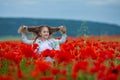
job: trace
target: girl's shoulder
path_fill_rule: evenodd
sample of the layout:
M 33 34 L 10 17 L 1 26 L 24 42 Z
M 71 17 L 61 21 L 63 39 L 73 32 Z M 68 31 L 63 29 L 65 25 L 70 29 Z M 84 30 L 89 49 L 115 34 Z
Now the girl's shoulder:
M 49 39 L 49 42 L 56 44 L 58 41 L 56 38 L 53 38 Z
M 59 39 L 54 38 L 50 38 L 52 39 L 49 39 L 49 41 L 55 44 L 58 43 Z
M 55 39 L 54 38 L 50 38 L 49 41 L 55 41 Z
M 36 39 L 35 43 L 41 43 L 41 40 L 37 39 Z

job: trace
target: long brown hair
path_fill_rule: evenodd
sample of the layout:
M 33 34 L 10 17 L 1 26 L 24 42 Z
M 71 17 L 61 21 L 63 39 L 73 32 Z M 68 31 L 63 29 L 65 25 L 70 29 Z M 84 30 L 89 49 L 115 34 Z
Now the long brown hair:
M 39 33 L 40 33 L 43 27 L 47 27 L 49 31 L 49 35 L 53 34 L 55 32 L 59 31 L 61 29 L 58 27 L 52 27 L 45 25 L 41 25 L 43 26 L 35 26 L 29 27 L 26 29 L 30 32 L 31 32 L 36 35 L 36 36 L 33 42 L 34 43 L 38 37 L 41 37 Z

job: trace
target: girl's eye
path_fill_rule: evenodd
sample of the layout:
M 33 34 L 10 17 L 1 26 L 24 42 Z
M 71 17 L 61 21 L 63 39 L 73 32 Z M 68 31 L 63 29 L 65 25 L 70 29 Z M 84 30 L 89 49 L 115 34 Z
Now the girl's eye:
M 44 33 L 49 33 L 49 31 L 44 31 Z

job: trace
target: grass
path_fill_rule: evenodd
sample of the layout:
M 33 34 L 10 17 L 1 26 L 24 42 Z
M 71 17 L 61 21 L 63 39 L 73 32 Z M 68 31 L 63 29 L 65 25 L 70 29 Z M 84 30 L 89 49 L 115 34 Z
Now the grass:
M 102 36 L 87 36 L 86 39 L 92 40 L 96 40 L 109 41 L 116 41 L 120 42 L 120 35 L 118 36 L 104 36 L 100 35 Z M 6 36 L 4 37 L 0 37 L 0 41 L 14 40 L 21 40 L 21 37 L 15 36 Z M 78 37 L 73 37 L 76 38 L 80 38 Z M 68 35 L 68 37 L 69 37 L 69 36 Z
M 3 37 L 0 37 L 0 41 L 4 41 L 11 40 L 20 40 L 22 38 L 15 36 L 7 36 Z

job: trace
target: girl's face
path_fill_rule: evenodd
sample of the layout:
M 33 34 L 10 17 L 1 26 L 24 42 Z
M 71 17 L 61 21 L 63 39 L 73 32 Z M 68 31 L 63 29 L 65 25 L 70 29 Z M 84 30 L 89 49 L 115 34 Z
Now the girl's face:
M 47 27 L 43 27 L 41 30 L 40 35 L 42 38 L 47 39 L 49 38 L 49 29 Z

